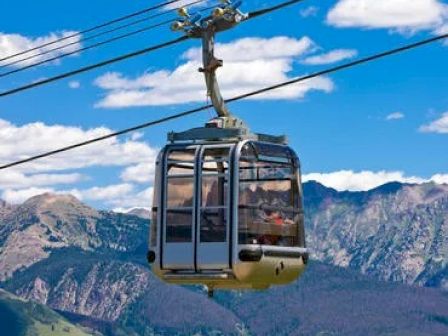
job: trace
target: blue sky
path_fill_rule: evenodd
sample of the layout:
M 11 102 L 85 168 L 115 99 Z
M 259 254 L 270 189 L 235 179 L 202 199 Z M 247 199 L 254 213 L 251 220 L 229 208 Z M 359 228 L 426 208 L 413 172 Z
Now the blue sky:
M 305 175 L 338 189 L 365 190 L 390 180 L 420 182 L 431 180 L 448 183 L 448 104 L 448 68 L 446 64 L 448 45 L 435 44 L 332 75 L 288 92 L 279 92 L 275 98 L 243 101 L 231 105 L 231 110 L 246 121 L 254 131 L 288 135 L 291 144 L 300 155 Z M 403 1 L 369 0 L 315 1 L 306 0 L 300 4 L 243 24 L 218 36 L 225 65 L 220 71 L 225 95 L 229 95 L 322 69 L 345 61 L 430 36 L 448 29 L 447 2 L 432 0 Z M 0 100 L 0 116 L 1 162 L 8 162 L 24 156 L 82 140 L 86 137 L 130 126 L 203 104 L 201 75 L 193 71 L 196 61 L 193 48 L 199 47 L 199 40 L 192 41 Z M 43 191 L 71 192 L 92 205 L 108 208 L 149 206 L 153 157 L 165 141 L 167 131 L 182 130 L 203 124 L 212 115 L 210 111 L 158 126 L 94 148 L 4 172 L 0 178 L 0 197 L 16 203 Z M 82 29 L 149 6 L 147 1 L 87 1 L 68 2 L 49 0 L 42 2 L 28 0 L 9 3 L 7 11 L 1 11 L 0 56 L 36 43 L 36 39 Z M 0 79 L 0 89 L 4 90 L 167 40 L 179 36 L 165 27 L 155 30 L 47 65 Z M 249 11 L 280 1 L 246 1 L 241 9 Z M 170 90 L 179 94 L 178 99 L 165 93 Z M 170 105 L 158 105 L 163 101 L 171 99 Z M 184 96 L 191 101 L 182 105 Z

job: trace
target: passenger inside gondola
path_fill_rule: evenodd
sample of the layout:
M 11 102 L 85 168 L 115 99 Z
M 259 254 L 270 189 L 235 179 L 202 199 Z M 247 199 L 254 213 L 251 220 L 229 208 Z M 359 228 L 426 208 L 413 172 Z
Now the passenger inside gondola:
M 240 163 L 239 229 L 240 244 L 257 244 L 279 246 L 298 246 L 299 224 L 301 217 L 298 211 L 300 201 L 298 194 L 297 160 L 292 152 L 280 146 L 253 144 L 249 143 L 243 148 Z

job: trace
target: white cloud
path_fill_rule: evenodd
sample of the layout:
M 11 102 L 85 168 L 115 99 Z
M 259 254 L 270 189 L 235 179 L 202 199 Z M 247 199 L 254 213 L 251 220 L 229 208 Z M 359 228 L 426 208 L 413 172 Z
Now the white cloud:
M 123 171 L 121 175 L 121 179 L 126 182 L 148 183 L 153 181 L 155 172 L 155 161 L 151 162 L 147 162 L 132 166 L 128 167 Z
M 319 10 L 319 8 L 315 6 L 309 6 L 305 8 L 300 10 L 300 15 L 305 18 L 310 17 L 316 16 Z
M 430 123 L 426 125 L 422 125 L 419 129 L 420 132 L 429 133 L 434 133 L 447 134 L 448 132 L 448 112 L 446 112 L 442 114 L 442 115 L 439 119 L 435 120 Z
M 132 133 L 131 136 L 131 140 L 136 141 L 140 139 L 145 135 L 143 134 L 145 133 L 136 131 Z
M 0 175 L 0 188 L 6 189 L 7 188 L 20 188 L 37 187 L 57 185 L 62 185 L 73 184 L 82 181 L 86 179 L 83 175 L 78 173 L 64 174 L 33 174 L 27 175 L 22 172 L 16 170 L 10 169 L 5 169 Z
M 17 34 L 8 34 L 0 33 L 0 59 L 19 53 L 26 50 L 33 49 L 40 46 L 54 41 L 61 38 L 70 36 L 77 33 L 76 31 L 51 32 L 49 35 L 35 38 L 31 38 Z M 81 46 L 80 40 L 81 36 L 78 35 L 44 47 L 42 47 L 25 54 L 2 61 L 0 61 L 0 65 L 6 65 L 13 62 L 49 51 L 49 52 L 47 54 L 34 57 L 28 60 L 12 65 L 10 66 L 19 67 L 34 64 L 43 60 L 55 57 L 62 54 L 72 52 L 80 48 Z M 67 44 L 72 43 L 74 44 L 62 49 L 54 51 L 50 51 L 51 50 Z M 72 54 L 71 56 L 76 56 L 76 54 Z
M 192 0 L 181 0 L 169 4 L 163 7 L 166 9 L 173 9 L 185 6 L 188 8 L 190 8 L 201 5 L 202 6 L 206 5 L 207 3 L 208 2 L 202 3 L 191 4 L 196 1 Z
M 39 188 L 31 187 L 31 188 L 16 190 L 14 190 L 8 189 L 2 192 L 1 199 L 2 199 L 9 203 L 14 204 L 19 204 L 34 196 L 43 194 L 49 192 L 54 192 L 54 190 L 50 188 Z
M 437 28 L 439 29 L 436 30 L 436 34 L 445 35 L 443 34 L 448 34 L 448 22 L 443 25 Z
M 264 38 L 257 38 L 253 37 L 243 38 L 227 44 L 217 43 L 215 54 L 225 62 L 241 62 L 243 61 L 250 62 L 254 60 L 264 60 L 289 58 L 302 55 L 315 49 L 315 43 L 308 37 L 297 39 L 284 36 L 279 36 L 268 39 Z M 202 56 L 202 48 L 191 48 L 181 56 L 188 61 L 200 61 Z
M 351 49 L 337 49 L 324 54 L 307 57 L 301 62 L 309 65 L 318 65 L 329 64 L 339 62 L 343 60 L 352 58 L 358 55 L 358 51 Z
M 15 203 L 20 203 L 30 197 L 47 192 L 70 193 L 79 198 L 86 201 L 95 201 L 113 207 L 119 207 L 121 202 L 131 205 L 134 200 L 137 206 L 143 205 L 144 194 L 129 182 L 145 183 L 150 182 L 155 169 L 154 165 L 158 150 L 151 147 L 145 143 L 138 141 L 143 133 L 137 132 L 126 139 L 114 138 L 103 142 L 22 165 L 4 170 L 0 176 L 0 191 L 6 200 Z M 18 126 L 4 120 L 0 119 L 0 165 L 61 147 L 83 141 L 112 132 L 112 130 L 103 127 L 88 129 L 58 125 L 48 125 L 41 123 L 32 123 Z M 96 166 L 108 167 L 113 166 L 123 167 L 122 178 L 125 183 L 101 187 L 97 186 L 83 189 L 74 188 L 68 191 L 66 186 L 90 179 L 84 174 L 69 172 L 75 169 L 94 167 Z
M 435 32 L 433 33 L 436 35 L 443 35 L 448 34 L 448 19 L 447 19 L 445 24 L 437 28 Z M 444 39 L 443 42 L 444 45 L 448 45 L 448 39 Z
M 83 190 L 75 189 L 65 191 L 61 191 L 58 193 L 69 193 L 83 201 L 100 201 L 109 208 L 114 209 L 146 208 L 152 207 L 153 191 L 153 187 L 151 186 L 138 191 L 134 185 L 127 183 L 122 184 L 112 185 L 100 187 L 95 187 Z
M 79 127 L 56 125 L 49 125 L 39 122 L 18 126 L 0 118 L 0 163 L 7 163 L 61 147 L 67 146 L 113 132 L 113 130 L 103 127 L 84 129 Z M 94 166 L 125 166 L 154 161 L 158 152 L 143 142 L 135 141 L 130 139 L 120 140 L 115 137 L 110 139 L 87 146 L 22 165 L 18 167 L 16 171 L 36 173 L 40 171 L 53 171 L 82 168 Z
M 154 191 L 153 187 L 149 187 L 139 192 L 135 192 L 122 195 L 116 198 L 112 199 L 107 202 L 113 208 L 117 209 L 119 208 L 123 209 L 138 208 L 150 208 L 152 205 L 153 195 L 153 191 Z
M 103 187 L 95 187 L 83 190 L 75 189 L 68 191 L 76 197 L 81 200 L 92 201 L 101 201 L 112 202 L 116 199 L 122 197 L 131 193 L 134 191 L 134 185 L 125 183 L 123 184 L 111 185 Z
M 69 88 L 73 89 L 77 89 L 80 88 L 81 85 L 79 81 L 70 81 L 68 84 Z
M 0 198 L 11 204 L 20 204 L 24 202 L 28 199 L 34 196 L 46 193 L 63 194 L 71 194 L 81 201 L 86 202 L 100 202 L 104 206 L 110 208 L 118 208 L 127 209 L 135 207 L 141 207 L 148 208 L 152 206 L 153 191 L 153 187 L 148 187 L 142 190 L 136 190 L 134 185 L 127 183 L 112 185 L 82 189 L 75 188 L 70 190 L 50 188 L 41 188 L 35 187 L 15 189 L 7 189 L 2 192 Z
M 434 29 L 442 24 L 447 13 L 447 7 L 442 2 L 435 0 L 415 0 L 411 1 L 407 0 L 340 0 L 329 12 L 327 16 L 327 22 L 333 26 L 342 27 L 386 28 L 389 29 L 397 29 L 407 31 L 415 31 L 425 29 Z
M 448 184 L 448 174 L 436 174 L 431 177 L 431 181 L 438 184 Z
M 389 182 L 416 183 L 423 183 L 426 181 L 420 177 L 410 176 L 405 176 L 403 172 L 393 172 L 381 171 L 377 172 L 367 171 L 355 172 L 351 170 L 344 170 L 330 173 L 316 173 L 306 174 L 302 177 L 304 181 L 316 181 L 324 185 L 335 189 L 339 191 L 343 191 L 347 190 L 352 191 L 366 191 L 377 187 Z
M 406 116 L 403 113 L 399 112 L 395 112 L 393 113 L 392 113 L 387 116 L 386 115 L 386 119 L 387 121 L 403 119 Z
M 218 75 L 223 95 L 228 98 L 290 79 L 289 74 L 292 70 L 292 63 L 296 57 L 305 55 L 315 49 L 314 43 L 307 37 L 299 39 L 284 37 L 275 37 L 270 39 L 254 38 L 244 38 L 228 44 L 218 44 L 216 53 L 219 57 L 224 59 L 224 67 L 218 70 Z M 163 70 L 144 74 L 135 78 L 127 78 L 119 73 L 108 73 L 96 79 L 95 84 L 103 89 L 107 90 L 106 95 L 96 106 L 100 107 L 116 108 L 118 107 L 137 106 L 166 105 L 182 103 L 201 102 L 205 101 L 206 93 L 203 75 L 197 71 L 201 64 L 201 52 L 199 48 L 192 48 L 182 56 L 187 61 L 172 71 Z M 312 90 L 331 92 L 334 88 L 334 84 L 329 78 L 320 77 L 255 97 L 252 99 L 294 99 L 303 98 L 305 94 Z

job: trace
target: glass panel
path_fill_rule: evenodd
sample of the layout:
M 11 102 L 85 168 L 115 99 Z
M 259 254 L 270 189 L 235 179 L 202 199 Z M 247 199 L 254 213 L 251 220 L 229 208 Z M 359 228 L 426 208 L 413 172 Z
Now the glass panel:
M 246 159 L 250 159 L 255 160 L 256 158 L 256 154 L 254 148 L 251 144 L 252 143 L 248 143 L 244 145 L 241 151 L 241 158 Z
M 228 163 L 227 161 L 219 162 L 215 162 L 210 161 L 206 162 L 203 162 L 202 168 L 202 172 L 205 174 L 210 173 L 227 173 L 228 171 Z
M 203 173 L 225 173 L 228 171 L 229 149 L 227 148 L 213 148 L 209 149 L 204 150 L 203 162 L 202 167 Z
M 294 207 L 294 195 L 290 180 L 282 180 L 280 181 L 270 181 L 240 182 L 240 188 L 239 203 L 243 205 L 265 205 L 277 207 Z
M 210 207 L 227 205 L 228 185 L 226 176 L 210 175 L 202 177 L 202 207 Z
M 176 207 L 188 207 L 193 205 L 194 177 L 168 177 L 167 186 L 167 205 L 169 208 Z
M 240 180 L 261 180 L 284 179 L 290 179 L 294 178 L 294 170 L 292 166 L 288 165 L 280 165 L 272 163 L 264 163 L 258 162 L 251 165 L 240 167 Z
M 274 165 L 270 165 L 272 166 L 267 166 L 263 168 L 259 168 L 259 179 L 290 179 L 294 176 L 292 176 L 293 172 L 292 168 L 289 166 L 284 166 L 280 165 L 276 166 Z
M 168 175 L 193 175 L 194 173 L 194 163 L 184 163 L 186 162 L 178 163 L 168 162 Z
M 227 161 L 229 156 L 229 148 L 208 148 L 204 150 L 204 155 L 203 160 L 206 161 Z
M 158 228 L 157 230 L 158 222 L 157 218 L 158 208 L 153 208 L 152 211 L 151 216 L 151 220 L 150 224 L 151 228 L 150 233 L 151 237 L 150 238 L 150 243 L 152 247 L 155 247 L 157 244 L 157 236 Z
M 226 233 L 227 223 L 226 208 L 221 208 L 219 209 L 206 209 L 201 210 L 201 223 L 200 242 L 226 242 Z
M 182 150 L 174 150 L 169 153 L 168 160 L 173 161 L 188 162 L 194 162 L 195 160 L 195 155 L 196 149 L 186 149 Z
M 257 176 L 258 170 L 258 169 L 254 167 L 252 165 L 250 166 L 240 167 L 239 176 L 240 180 L 257 180 L 258 174 Z
M 292 159 L 292 153 L 289 147 L 284 146 L 261 143 L 255 142 L 253 144 L 258 157 L 262 156 L 265 157 L 272 157 L 278 159 L 283 158 Z
M 259 244 L 279 246 L 299 246 L 299 222 L 301 206 L 299 202 L 299 192 L 298 177 L 295 166 L 295 155 L 288 146 L 284 146 L 253 142 L 243 147 L 239 172 L 240 181 L 239 194 L 239 240 L 241 244 Z
M 239 208 L 239 240 L 240 244 L 258 244 L 278 246 L 298 246 L 298 228 L 299 214 L 289 211 L 254 209 L 249 209 Z
M 175 150 L 170 152 L 168 157 L 167 168 L 167 175 L 193 175 L 194 173 L 195 149 L 186 149 L 184 150 Z
M 192 209 L 186 209 L 182 210 L 178 209 L 176 210 L 167 210 L 166 219 L 166 243 L 183 243 L 192 242 Z

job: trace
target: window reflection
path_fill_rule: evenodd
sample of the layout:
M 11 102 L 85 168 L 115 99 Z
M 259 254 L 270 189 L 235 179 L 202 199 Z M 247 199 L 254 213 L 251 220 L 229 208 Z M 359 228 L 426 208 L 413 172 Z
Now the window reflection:
M 227 223 L 226 208 L 220 208 L 218 209 L 205 209 L 201 210 L 201 223 L 200 238 L 201 242 L 226 242 Z
M 192 163 L 186 163 L 168 162 L 168 175 L 193 175 L 194 173 L 194 164 Z
M 171 243 L 183 243 L 192 242 L 194 184 L 194 165 L 196 149 L 188 149 L 184 150 L 175 150 L 168 153 L 167 164 L 166 197 L 166 204 L 167 208 L 166 213 L 166 242 Z
M 188 149 L 186 150 L 174 150 L 169 153 L 168 160 L 183 162 L 194 162 L 196 149 Z
M 189 207 L 193 205 L 194 179 L 193 177 L 181 178 L 169 177 L 167 183 L 167 207 Z
M 281 246 L 299 246 L 299 226 L 301 222 L 300 205 L 298 201 L 298 174 L 296 173 L 297 161 L 291 150 L 287 147 L 267 144 L 256 144 L 248 143 L 242 150 L 239 173 L 240 180 L 239 201 L 239 240 L 241 244 L 259 244 Z
M 222 206 L 227 205 L 227 197 L 228 189 L 227 178 L 223 176 L 213 175 L 208 176 L 202 176 L 202 207 L 211 207 Z
M 205 243 L 210 242 L 225 242 L 227 238 L 227 229 L 228 225 L 227 218 L 228 188 L 229 148 L 211 148 L 205 150 L 202 160 L 201 202 L 200 221 L 200 241 Z
M 170 243 L 191 242 L 192 240 L 192 209 L 187 209 L 183 210 L 177 209 L 175 210 L 167 210 L 166 215 L 166 231 L 166 242 Z
M 240 182 L 240 204 L 262 205 L 263 204 L 281 207 L 294 207 L 294 200 L 293 191 L 291 188 L 291 181 L 286 180 L 274 181 L 264 181 L 260 180 L 255 182 Z
M 261 209 L 252 209 L 239 207 L 239 219 L 240 227 L 239 232 L 240 238 L 240 242 L 244 244 L 258 244 L 282 246 L 297 246 L 298 226 L 298 215 L 288 211 Z

